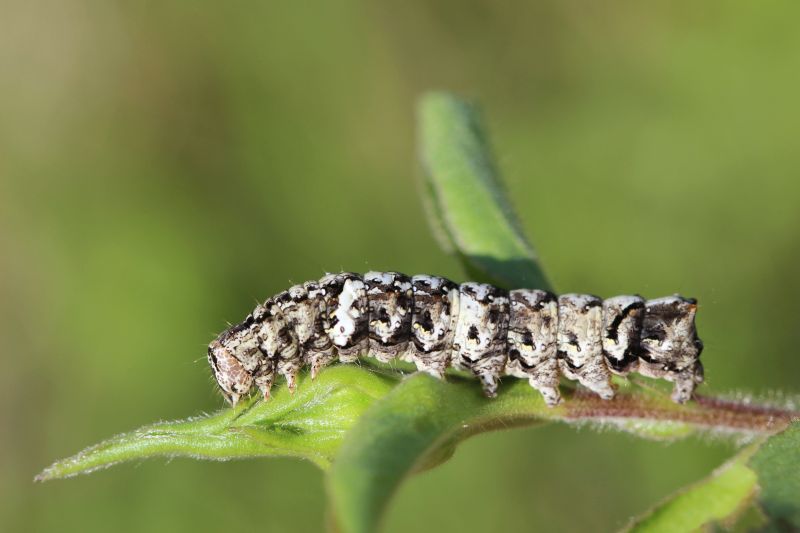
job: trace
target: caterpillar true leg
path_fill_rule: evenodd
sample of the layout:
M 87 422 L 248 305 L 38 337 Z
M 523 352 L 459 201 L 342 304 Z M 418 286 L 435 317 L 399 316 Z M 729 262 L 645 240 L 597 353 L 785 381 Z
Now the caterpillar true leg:
M 274 362 L 265 357 L 254 373 L 254 384 L 257 386 L 265 400 L 270 398 L 270 393 L 274 380 L 275 367 Z

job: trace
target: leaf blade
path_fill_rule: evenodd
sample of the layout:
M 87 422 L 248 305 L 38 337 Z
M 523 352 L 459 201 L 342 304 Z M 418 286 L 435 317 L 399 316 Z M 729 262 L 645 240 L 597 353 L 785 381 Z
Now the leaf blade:
M 705 526 L 721 524 L 726 528 L 736 527 L 742 530 L 761 529 L 768 526 L 788 531 L 800 528 L 800 422 L 796 421 L 784 430 L 742 450 L 736 456 L 705 479 L 683 489 L 631 523 L 626 531 L 633 533 L 654 533 L 678 530 L 695 530 Z
M 708 477 L 678 492 L 632 523 L 625 531 L 632 533 L 669 533 L 675 531 L 696 531 L 707 525 L 723 522 L 732 523 L 744 511 L 754 496 L 757 486 L 756 474 L 746 465 L 748 460 L 757 447 L 751 445 L 714 472 Z
M 116 436 L 51 465 L 34 479 L 41 481 L 69 477 L 94 471 L 127 461 L 157 457 L 186 457 L 215 460 L 273 456 L 294 457 L 309 460 L 324 469 L 329 465 L 338 448 L 345 433 L 374 401 L 388 393 L 399 378 L 395 376 L 365 371 L 353 366 L 342 365 L 325 369 L 313 383 L 306 374 L 297 393 L 292 397 L 285 388 L 277 389 L 272 399 L 265 402 L 253 397 L 233 409 L 224 409 L 213 414 L 176 422 L 158 423 Z
M 418 112 L 420 157 L 424 173 L 423 202 L 435 233 L 445 233 L 465 267 L 474 279 L 487 281 L 506 287 L 550 288 L 533 248 L 524 236 L 501 181 L 489 147 L 480 116 L 475 107 L 447 93 L 429 93 L 421 99 Z
M 753 456 L 749 463 L 758 476 L 758 482 L 761 489 L 758 496 L 759 503 L 771 520 L 787 526 L 787 530 L 793 528 L 800 528 L 800 421 L 796 421 L 783 432 L 769 438 Z

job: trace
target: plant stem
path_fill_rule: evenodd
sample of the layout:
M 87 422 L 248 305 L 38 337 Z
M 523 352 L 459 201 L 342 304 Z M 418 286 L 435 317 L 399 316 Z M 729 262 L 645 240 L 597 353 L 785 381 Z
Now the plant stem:
M 772 434 L 782 431 L 793 421 L 800 419 L 800 411 L 773 406 L 754 404 L 748 401 L 736 401 L 708 396 L 696 395 L 693 403 L 682 407 L 666 404 L 662 400 L 653 401 L 649 398 L 632 394 L 619 396 L 611 401 L 604 401 L 587 391 L 577 390 L 567 403 L 565 419 L 579 421 L 622 419 L 673 422 L 688 424 L 702 430 L 708 430 L 722 432 L 741 432 L 761 434 Z

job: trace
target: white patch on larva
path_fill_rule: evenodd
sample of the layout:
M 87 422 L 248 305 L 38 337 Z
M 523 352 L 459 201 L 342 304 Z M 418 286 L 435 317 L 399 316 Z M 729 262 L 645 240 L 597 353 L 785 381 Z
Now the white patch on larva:
M 369 271 L 363 275 L 364 281 L 368 283 L 372 282 L 377 283 L 384 285 L 391 285 L 394 281 L 395 277 L 395 273 L 391 272 Z
M 332 330 L 331 336 L 334 343 L 338 346 L 346 346 L 355 332 L 356 328 L 356 320 L 361 316 L 359 310 L 353 305 L 359 297 L 359 292 L 364 290 L 363 282 L 360 282 L 349 279 L 345 281 L 341 294 L 338 300 L 339 304 L 334 313 L 337 320 L 337 327 Z

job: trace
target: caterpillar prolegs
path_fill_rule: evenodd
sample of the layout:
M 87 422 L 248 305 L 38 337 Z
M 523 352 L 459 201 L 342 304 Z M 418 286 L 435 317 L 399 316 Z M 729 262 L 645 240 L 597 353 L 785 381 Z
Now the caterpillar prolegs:
M 647 301 L 639 296 L 619 296 L 603 300 L 592 295 L 566 294 L 558 297 L 546 291 L 531 289 L 502 290 L 491 285 L 472 282 L 458 284 L 441 277 L 426 275 L 407 276 L 396 272 L 367 272 L 363 277 L 346 271 L 294 286 L 259 305 L 244 321 L 223 332 L 209 345 L 208 358 L 221 391 L 232 405 L 256 386 L 267 399 L 276 374 L 284 377 L 291 392 L 295 390 L 297 373 L 307 364 L 313 380 L 321 368 L 337 359 L 344 363 L 353 363 L 363 354 L 386 363 L 398 358 L 415 364 L 417 369 L 442 379 L 448 366 L 472 372 L 481 382 L 486 396 L 495 397 L 502 374 L 527 379 L 550 406 L 560 402 L 559 376 L 577 381 L 606 400 L 615 396 L 610 374 L 625 375 L 633 372 L 674 382 L 673 400 L 682 403 L 690 399 L 696 386 L 703 382 L 703 368 L 699 358 L 703 346 L 695 330 L 696 301 L 676 295 Z

